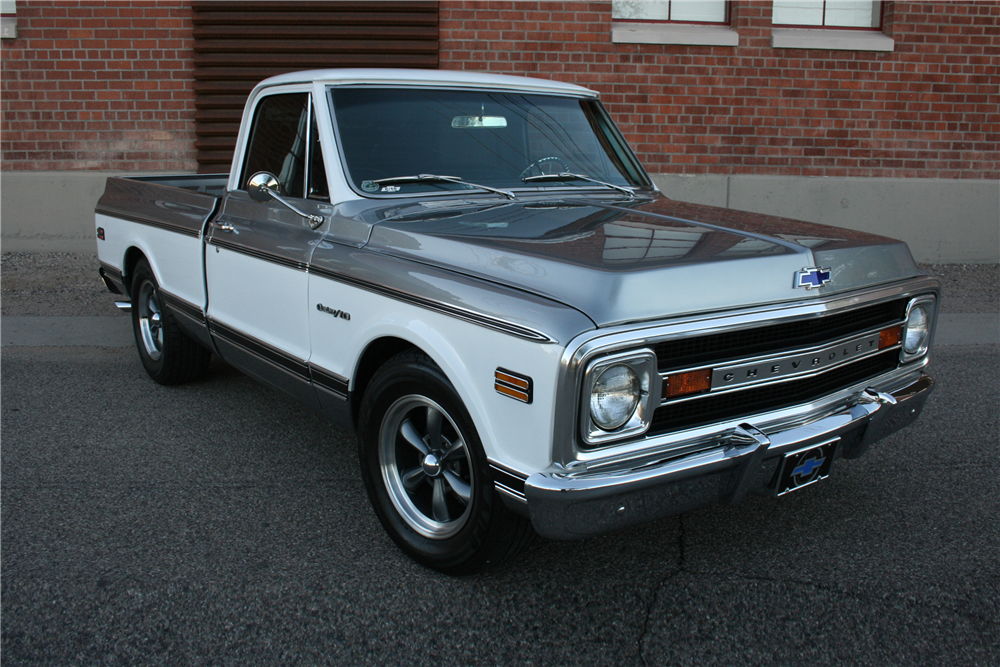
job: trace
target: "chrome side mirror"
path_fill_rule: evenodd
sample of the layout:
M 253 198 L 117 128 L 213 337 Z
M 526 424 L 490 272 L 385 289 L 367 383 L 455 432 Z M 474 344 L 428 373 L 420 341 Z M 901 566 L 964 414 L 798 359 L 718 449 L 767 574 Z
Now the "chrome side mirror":
M 253 200 L 259 203 L 265 203 L 271 200 L 274 194 L 280 191 L 280 185 L 276 177 L 271 173 L 262 171 L 255 174 L 249 179 L 247 186 L 248 193 Z
M 309 220 L 311 229 L 317 229 L 324 221 L 323 217 L 306 213 L 302 211 L 284 199 L 279 193 L 280 185 L 276 177 L 268 172 L 258 172 L 249 179 L 247 189 L 251 199 L 259 203 L 266 203 L 274 199 L 295 213 Z

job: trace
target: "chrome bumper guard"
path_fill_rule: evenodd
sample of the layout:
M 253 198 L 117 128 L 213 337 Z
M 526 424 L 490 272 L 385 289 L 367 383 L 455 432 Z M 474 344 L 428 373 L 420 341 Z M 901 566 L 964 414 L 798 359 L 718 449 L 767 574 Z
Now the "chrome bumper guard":
M 538 473 L 529 477 L 524 486 L 531 520 L 537 532 L 550 539 L 577 539 L 603 534 L 661 518 L 682 513 L 713 502 L 736 503 L 751 489 L 766 489 L 772 484 L 783 454 L 807 447 L 838 440 L 835 457 L 858 458 L 875 442 L 908 425 L 918 417 L 935 383 L 931 377 L 921 372 L 920 377 L 910 384 L 889 394 L 871 388 L 861 393 L 856 404 L 837 413 L 803 426 L 768 435 L 746 422 L 735 429 L 724 446 L 623 471 L 567 473 Z

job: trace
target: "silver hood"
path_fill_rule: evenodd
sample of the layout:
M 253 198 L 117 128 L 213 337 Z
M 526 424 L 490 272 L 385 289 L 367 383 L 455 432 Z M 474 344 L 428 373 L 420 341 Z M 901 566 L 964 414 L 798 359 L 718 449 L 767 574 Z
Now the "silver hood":
M 904 243 L 875 235 L 770 216 L 679 202 L 659 196 L 651 200 L 526 200 L 427 200 L 357 211 L 353 218 L 371 228 L 367 249 L 453 270 L 541 295 L 577 309 L 602 326 L 701 312 L 808 299 L 922 275 Z M 818 289 L 794 288 L 795 273 L 807 267 L 831 268 L 831 283 Z

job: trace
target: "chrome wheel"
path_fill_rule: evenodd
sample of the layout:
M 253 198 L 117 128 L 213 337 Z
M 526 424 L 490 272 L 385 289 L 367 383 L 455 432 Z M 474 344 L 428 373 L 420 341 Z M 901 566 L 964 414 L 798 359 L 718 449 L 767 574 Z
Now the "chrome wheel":
M 446 539 L 458 533 L 469 519 L 474 491 L 471 457 L 465 440 L 452 419 L 442 407 L 425 396 L 413 394 L 400 397 L 389 407 L 381 424 L 378 451 L 383 480 L 391 502 L 407 524 L 419 534 L 432 539 Z
M 163 333 L 161 308 L 156 287 L 151 281 L 147 280 L 140 285 L 137 303 L 139 324 L 142 342 L 146 352 L 152 361 L 158 361 L 162 355 L 163 345 Z

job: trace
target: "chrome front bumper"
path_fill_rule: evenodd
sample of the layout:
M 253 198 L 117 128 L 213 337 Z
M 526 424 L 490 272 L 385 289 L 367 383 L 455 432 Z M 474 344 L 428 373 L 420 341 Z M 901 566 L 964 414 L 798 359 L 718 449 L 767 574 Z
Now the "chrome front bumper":
M 766 489 L 773 483 L 783 454 L 837 440 L 834 458 L 857 458 L 864 454 L 872 443 L 908 425 L 918 417 L 935 383 L 931 377 L 923 373 L 915 381 L 889 394 L 870 389 L 863 392 L 853 406 L 807 425 L 767 435 L 750 424 L 742 424 L 732 433 L 726 445 L 628 470 L 572 473 L 538 473 L 529 477 L 524 485 L 531 522 L 539 534 L 552 539 L 576 539 L 598 535 L 683 512 L 714 502 L 737 503 L 751 489 Z

